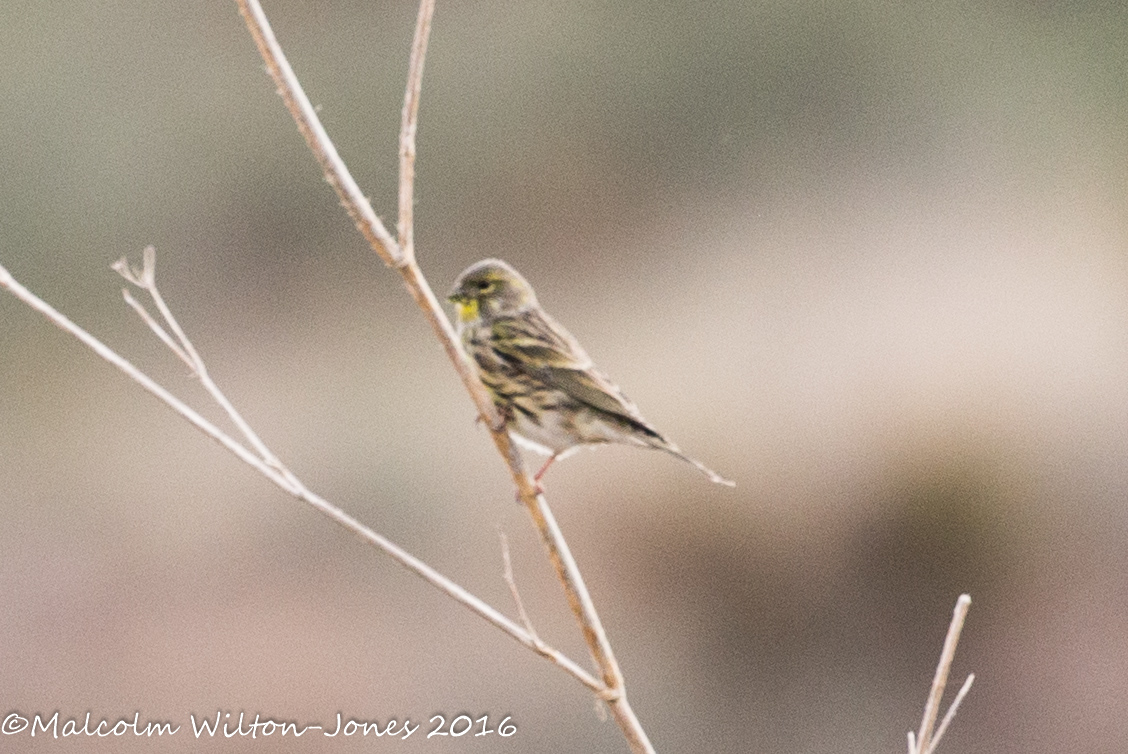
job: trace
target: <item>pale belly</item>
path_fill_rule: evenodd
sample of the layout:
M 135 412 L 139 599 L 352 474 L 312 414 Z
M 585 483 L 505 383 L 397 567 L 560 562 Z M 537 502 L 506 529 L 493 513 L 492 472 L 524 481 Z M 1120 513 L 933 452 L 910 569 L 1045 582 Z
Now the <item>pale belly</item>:
M 509 424 L 509 429 L 514 438 L 522 445 L 541 454 L 562 456 L 586 444 L 620 443 L 646 445 L 623 429 L 595 418 L 592 412 L 584 412 L 576 421 L 581 430 L 565 421 L 559 413 L 551 412 L 541 413 L 541 425 L 534 422 L 519 411 L 513 411 L 513 417 Z

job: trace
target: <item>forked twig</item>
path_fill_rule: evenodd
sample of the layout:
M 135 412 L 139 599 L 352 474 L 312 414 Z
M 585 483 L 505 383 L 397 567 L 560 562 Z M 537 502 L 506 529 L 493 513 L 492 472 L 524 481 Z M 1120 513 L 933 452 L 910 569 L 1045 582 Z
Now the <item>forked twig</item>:
M 600 695 L 606 702 L 634 752 L 654 752 L 653 748 L 626 698 L 623 677 L 589 592 L 544 496 L 525 469 L 524 463 L 470 362 L 458 344 L 455 333 L 415 259 L 414 251 L 408 253 L 393 241 L 352 178 L 320 122 L 273 33 L 258 0 L 237 0 L 242 14 L 271 75 L 292 116 L 354 222 L 386 264 L 399 272 L 406 286 L 435 333 L 484 420 L 518 490 L 518 496 L 531 515 L 604 683 Z M 421 0 L 412 54 L 411 71 L 406 91 L 401 130 L 401 173 L 399 185 L 401 236 L 406 242 L 413 237 L 411 228 L 414 163 L 414 140 L 421 78 L 431 17 L 431 0 Z
M 257 0 L 238 0 L 240 9 L 283 99 L 346 209 L 374 250 L 402 275 L 408 289 L 430 323 L 484 419 L 544 542 L 601 675 L 599 679 L 544 643 L 534 631 L 514 581 L 507 545 L 502 538 L 505 578 L 515 599 L 521 626 L 440 573 L 305 487 L 271 452 L 212 381 L 204 363 L 166 305 L 155 284 L 155 257 L 151 247 L 145 251 L 143 267 L 134 269 L 123 260 L 114 266 L 128 281 L 147 291 L 165 323 L 164 327 L 126 290 L 124 299 L 175 355 L 185 362 L 242 433 L 253 450 L 223 432 L 127 361 L 16 281 L 4 267 L 0 266 L 0 286 L 94 351 L 219 444 L 293 496 L 303 500 L 535 652 L 549 658 L 606 702 L 635 752 L 654 751 L 626 698 L 622 676 L 583 580 L 545 500 L 528 475 L 488 396 L 456 340 L 452 329 L 414 258 L 413 195 L 416 128 L 422 72 L 434 0 L 421 0 L 404 104 L 400 144 L 399 243 L 388 233 L 342 162 L 278 45 Z M 971 597 L 961 595 L 955 609 L 918 733 L 908 733 L 910 754 L 932 754 L 973 683 L 974 675 L 968 677 L 938 727 L 935 722 Z
M 262 9 L 257 1 L 247 2 L 240 0 L 239 8 L 282 98 L 314 155 L 322 167 L 323 173 L 336 192 L 359 230 L 373 248 L 388 265 L 393 265 L 402 257 L 399 247 L 376 214 L 347 169 L 317 116 L 315 109 L 304 93 L 293 70 L 284 56 Z
M 188 366 L 194 374 L 197 368 L 191 358 L 167 332 L 132 295 L 127 288 L 123 288 L 122 292 L 124 300 L 170 350 Z
M 243 434 L 253 451 L 218 429 L 142 372 L 26 289 L 0 266 L 0 285 L 112 363 L 194 425 L 284 489 L 363 538 L 529 648 L 551 659 L 606 701 L 634 752 L 654 751 L 626 699 L 621 672 L 578 569 L 543 496 L 533 482 L 474 369 L 459 346 L 451 326 L 409 249 L 413 244 L 411 197 L 413 189 L 414 141 L 422 69 L 431 14 L 431 0 L 424 0 L 418 17 L 401 132 L 401 231 L 404 247 L 391 237 L 350 175 L 280 49 L 257 0 L 238 0 L 240 10 L 284 101 L 331 184 L 362 234 L 387 264 L 397 270 L 443 346 L 484 420 L 538 529 L 600 673 L 598 679 L 453 582 L 309 490 L 275 457 L 212 381 L 203 362 L 165 304 L 155 285 L 155 259 L 151 249 L 146 251 L 144 264 L 138 270 L 121 261 L 115 267 L 127 280 L 147 291 L 165 323 L 164 327 L 126 290 L 125 299 L 146 324 L 194 373 Z
M 548 658 L 595 693 L 601 693 L 604 685 L 575 662 L 558 651 L 544 651 L 543 643 L 528 634 L 525 629 L 424 562 L 308 489 L 282 465 L 269 463 L 211 423 L 174 396 L 132 364 L 19 283 L 4 267 L 0 265 L 0 285 L 33 309 L 44 315 L 49 321 L 76 338 L 102 358 L 117 368 L 200 430 L 285 491 L 306 503 L 388 555 L 394 560 L 527 647 Z
M 973 673 L 968 675 L 945 715 L 940 724 L 936 729 L 927 751 L 923 754 L 932 754 L 937 747 L 950 722 L 955 716 L 964 698 L 970 689 L 975 679 L 975 674 Z
M 248 449 L 221 431 L 125 359 L 84 330 L 19 283 L 4 267 L 0 265 L 0 286 L 33 309 L 41 313 L 51 322 L 80 341 L 103 359 L 117 368 L 196 427 L 248 464 L 283 488 L 288 490 L 285 480 L 276 469 L 269 466 Z
M 932 754 L 974 681 L 974 675 L 969 675 L 943 719 L 939 727 L 934 729 L 935 724 L 963 625 L 971 602 L 970 595 L 964 594 L 958 598 L 935 673 L 928 699 L 926 703 L 919 730 L 915 735 L 910 731 L 908 735 L 909 754 Z
M 150 245 L 143 250 L 143 260 L 141 269 L 132 267 L 125 256 L 110 266 L 125 279 L 148 293 L 165 323 L 175 336 L 175 341 L 135 299 L 124 291 L 126 301 L 170 349 L 189 366 L 207 392 L 224 411 L 263 460 L 282 474 L 296 491 L 303 486 L 265 444 L 210 377 L 206 365 L 177 321 L 161 295 L 155 281 L 156 248 Z
M 507 538 L 503 531 L 498 531 L 503 561 L 503 578 L 508 586 L 515 603 L 519 617 L 526 630 L 535 640 L 540 641 L 525 608 L 518 589 L 513 572 Z

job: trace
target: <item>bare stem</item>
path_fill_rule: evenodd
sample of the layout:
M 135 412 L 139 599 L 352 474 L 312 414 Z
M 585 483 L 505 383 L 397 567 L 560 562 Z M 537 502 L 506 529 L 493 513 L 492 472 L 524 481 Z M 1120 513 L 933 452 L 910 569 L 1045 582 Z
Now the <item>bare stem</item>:
M 514 577 L 508 544 L 508 540 L 503 531 L 498 531 L 503 561 L 503 578 L 509 588 L 522 623 L 529 634 L 536 639 L 537 635 L 526 610 Z
M 969 595 L 963 594 L 957 600 L 926 704 L 919 730 L 915 736 L 909 733 L 909 754 L 931 754 L 935 748 L 971 685 L 975 676 L 969 676 L 934 736 L 933 729 L 940 710 L 940 705 L 965 619 L 972 600 Z
M 190 357 L 149 313 L 140 302 L 132 296 L 127 288 L 123 288 L 122 293 L 125 301 L 173 353 L 195 373 L 196 366 Z
M 66 317 L 19 283 L 4 267 L 0 266 L 0 285 L 33 309 L 38 311 L 59 328 L 72 335 L 102 358 L 117 368 L 192 424 L 248 464 L 288 491 L 292 491 L 278 471 L 270 467 L 248 449 L 221 431 L 129 362 Z
M 536 488 L 473 367 L 458 344 L 455 333 L 416 262 L 414 251 L 409 254 L 391 240 L 340 158 L 303 91 L 274 36 L 257 0 L 237 0 L 242 14 L 271 75 L 293 118 L 355 223 L 384 261 L 399 271 L 409 291 L 439 339 L 490 431 L 497 449 L 508 466 L 520 499 L 530 512 L 591 653 L 600 670 L 605 687 L 601 693 L 634 752 L 653 752 L 652 746 L 626 698 L 622 674 L 578 568 L 542 494 Z M 417 22 L 401 127 L 401 171 L 399 186 L 400 236 L 406 241 L 413 238 L 412 217 L 414 174 L 414 138 L 424 57 L 432 12 L 421 6 Z M 423 6 L 429 5 L 433 0 L 421 0 Z
M 434 0 L 421 0 L 411 54 L 402 114 L 399 154 L 400 158 L 400 175 L 398 199 L 399 207 L 398 232 L 403 261 L 414 262 L 414 237 L 413 222 L 415 159 L 416 155 L 416 136 L 423 70 L 434 7 Z
M 295 476 L 289 471 L 265 444 L 210 377 L 206 365 L 177 321 L 161 295 L 155 281 L 156 247 L 150 245 L 143 250 L 143 267 L 139 270 L 131 267 L 124 257 L 111 266 L 128 281 L 140 287 L 150 295 L 162 318 L 175 335 L 175 341 L 148 313 L 144 308 L 126 293 L 126 300 L 158 336 L 174 353 L 188 364 L 207 392 L 224 411 L 263 460 L 284 475 L 295 489 L 302 486 Z
M 546 646 L 522 627 L 427 564 L 311 491 L 275 459 L 273 463 L 264 460 L 205 419 L 133 365 L 16 281 L 4 267 L 0 265 L 0 285 L 61 329 L 72 335 L 102 358 L 116 367 L 200 430 L 285 491 L 308 504 L 360 538 L 384 552 L 397 562 L 527 647 L 549 659 L 596 693 L 603 691 L 603 684 L 575 662 L 558 651 Z M 213 382 L 214 396 L 222 394 Z M 166 341 L 172 351 L 177 351 L 176 345 Z M 151 277 L 145 285 L 156 286 Z M 149 316 L 145 321 L 155 324 Z M 138 281 L 126 275 L 130 282 Z M 270 459 L 275 457 L 267 450 Z
M 970 690 L 975 678 L 975 674 L 969 674 L 952 703 L 934 734 L 927 750 L 924 754 L 932 754 L 936 749 L 945 731 L 957 712 L 964 698 Z
M 314 108 L 302 89 L 294 72 L 283 54 L 263 11 L 257 0 L 239 0 L 239 8 L 282 98 L 311 150 L 321 165 L 324 175 L 334 189 L 359 230 L 373 248 L 389 266 L 397 264 L 402 256 L 400 248 L 380 220 L 348 171 L 316 115 Z

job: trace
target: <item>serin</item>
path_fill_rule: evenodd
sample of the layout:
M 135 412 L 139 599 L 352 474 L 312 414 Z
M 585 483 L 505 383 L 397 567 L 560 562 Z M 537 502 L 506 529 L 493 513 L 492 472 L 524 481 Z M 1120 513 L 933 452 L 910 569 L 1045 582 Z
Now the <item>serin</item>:
M 488 258 L 467 268 L 457 279 L 448 299 L 457 306 L 457 327 L 463 349 L 477 366 L 479 377 L 490 394 L 512 437 L 523 445 L 550 457 L 534 477 L 538 484 L 552 463 L 585 445 L 619 443 L 662 450 L 694 466 L 714 482 L 733 487 L 733 483 L 686 454 L 654 428 L 615 384 L 594 368 L 593 362 L 574 337 L 542 309 L 529 282 L 507 262 Z

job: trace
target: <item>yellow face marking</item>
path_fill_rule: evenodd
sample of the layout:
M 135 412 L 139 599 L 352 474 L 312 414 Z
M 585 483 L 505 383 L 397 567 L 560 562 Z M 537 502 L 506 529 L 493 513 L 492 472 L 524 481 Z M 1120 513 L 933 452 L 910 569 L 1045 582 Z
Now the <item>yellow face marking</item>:
M 461 322 L 469 322 L 478 318 L 479 314 L 478 299 L 466 299 L 457 301 L 458 315 Z

